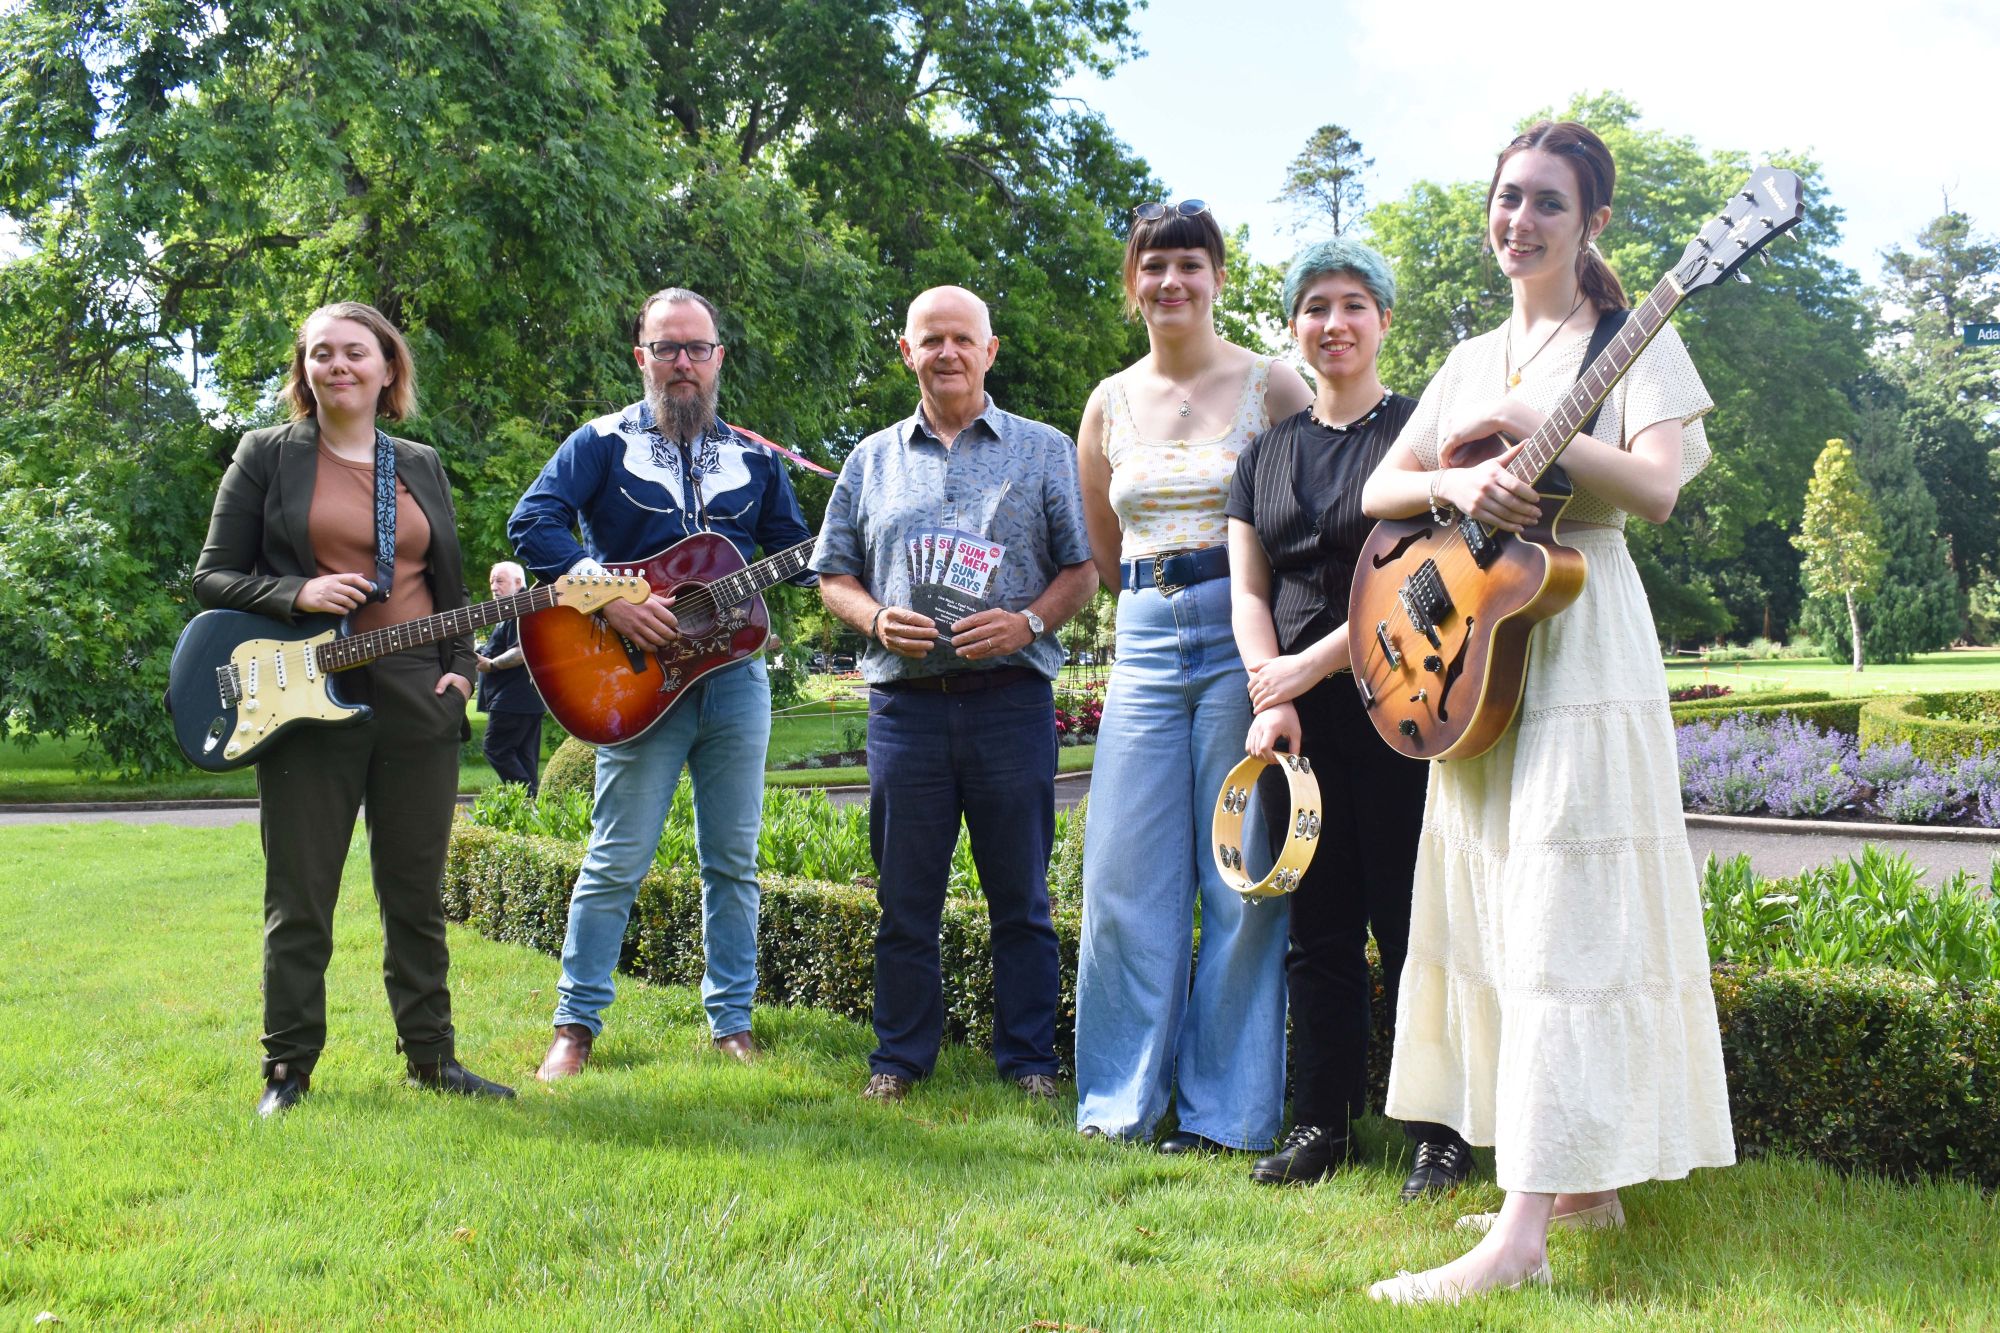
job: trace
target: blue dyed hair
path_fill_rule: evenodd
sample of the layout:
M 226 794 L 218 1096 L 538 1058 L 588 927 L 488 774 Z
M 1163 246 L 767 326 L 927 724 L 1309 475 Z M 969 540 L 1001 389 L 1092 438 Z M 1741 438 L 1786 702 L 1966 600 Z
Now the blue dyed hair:
M 1347 273 L 1361 280 L 1382 312 L 1391 311 L 1395 301 L 1395 281 L 1387 260 L 1373 248 L 1347 237 L 1336 237 L 1307 247 L 1294 258 L 1285 275 L 1283 283 L 1284 314 L 1287 322 L 1296 316 L 1298 300 L 1315 281 L 1330 274 Z

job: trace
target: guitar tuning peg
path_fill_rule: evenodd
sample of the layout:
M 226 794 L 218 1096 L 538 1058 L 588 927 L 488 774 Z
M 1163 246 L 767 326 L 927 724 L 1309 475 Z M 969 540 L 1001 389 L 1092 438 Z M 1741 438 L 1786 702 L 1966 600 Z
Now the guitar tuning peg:
M 1766 266 L 1770 265 L 1771 261 L 1767 253 L 1761 250 L 1757 252 L 1757 257 L 1762 264 Z
M 1735 279 L 1741 283 L 1748 284 L 1752 281 L 1746 274 L 1739 270 L 1734 275 Z

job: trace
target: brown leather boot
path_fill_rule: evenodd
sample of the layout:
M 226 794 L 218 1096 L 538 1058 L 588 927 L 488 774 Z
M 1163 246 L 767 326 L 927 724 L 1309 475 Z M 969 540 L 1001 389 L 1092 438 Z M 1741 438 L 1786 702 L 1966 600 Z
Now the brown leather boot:
M 555 1027 L 553 1038 L 543 1061 L 534 1074 L 539 1081 L 552 1082 L 577 1074 L 586 1067 L 595 1037 L 588 1027 L 580 1024 L 566 1024 Z

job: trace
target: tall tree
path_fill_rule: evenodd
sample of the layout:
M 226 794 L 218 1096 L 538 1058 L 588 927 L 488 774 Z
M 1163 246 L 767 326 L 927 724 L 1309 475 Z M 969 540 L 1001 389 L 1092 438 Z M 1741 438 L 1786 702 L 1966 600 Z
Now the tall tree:
M 1365 194 L 1361 175 L 1373 165 L 1373 159 L 1365 156 L 1359 141 L 1339 125 L 1321 125 L 1309 136 L 1301 152 L 1290 162 L 1277 202 L 1289 203 L 1300 217 L 1300 230 L 1328 227 L 1333 235 L 1340 235 L 1361 216 Z
M 1976 231 L 1967 215 L 1949 208 L 1917 233 L 1914 252 L 1896 246 L 1884 253 L 1884 287 L 1878 297 L 1878 317 L 1888 335 L 1878 358 L 1884 376 L 1901 390 L 1904 430 L 1913 447 L 1915 464 L 1937 505 L 1940 527 L 1947 538 L 1961 600 L 2000 560 L 2000 456 L 2000 364 L 1989 350 L 1964 348 L 1959 335 L 1965 323 L 1991 320 L 2000 309 L 2000 244 Z
M 1874 594 L 1886 562 L 1880 522 L 1845 440 L 1829 439 L 1815 464 L 1807 491 L 1800 530 L 1793 540 L 1803 555 L 1802 576 L 1813 596 L 1843 601 L 1850 625 L 1853 671 L 1862 672 L 1864 662 L 1863 631 L 1858 606 Z

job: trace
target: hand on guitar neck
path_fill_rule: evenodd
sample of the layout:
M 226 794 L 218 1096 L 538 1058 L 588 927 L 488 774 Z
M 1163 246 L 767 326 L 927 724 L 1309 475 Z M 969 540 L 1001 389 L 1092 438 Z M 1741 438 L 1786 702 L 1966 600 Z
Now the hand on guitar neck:
M 1539 492 L 1508 469 L 1524 447 L 1519 443 L 1508 446 L 1502 438 L 1490 433 L 1483 438 L 1453 436 L 1440 447 L 1442 466 L 1433 483 L 1435 497 L 1486 526 L 1519 533 L 1540 518 Z
M 663 594 L 656 592 L 642 603 L 612 602 L 601 613 L 611 627 L 640 648 L 649 651 L 656 651 L 672 641 L 682 638 L 677 619 L 671 609 L 676 597 L 671 593 Z

